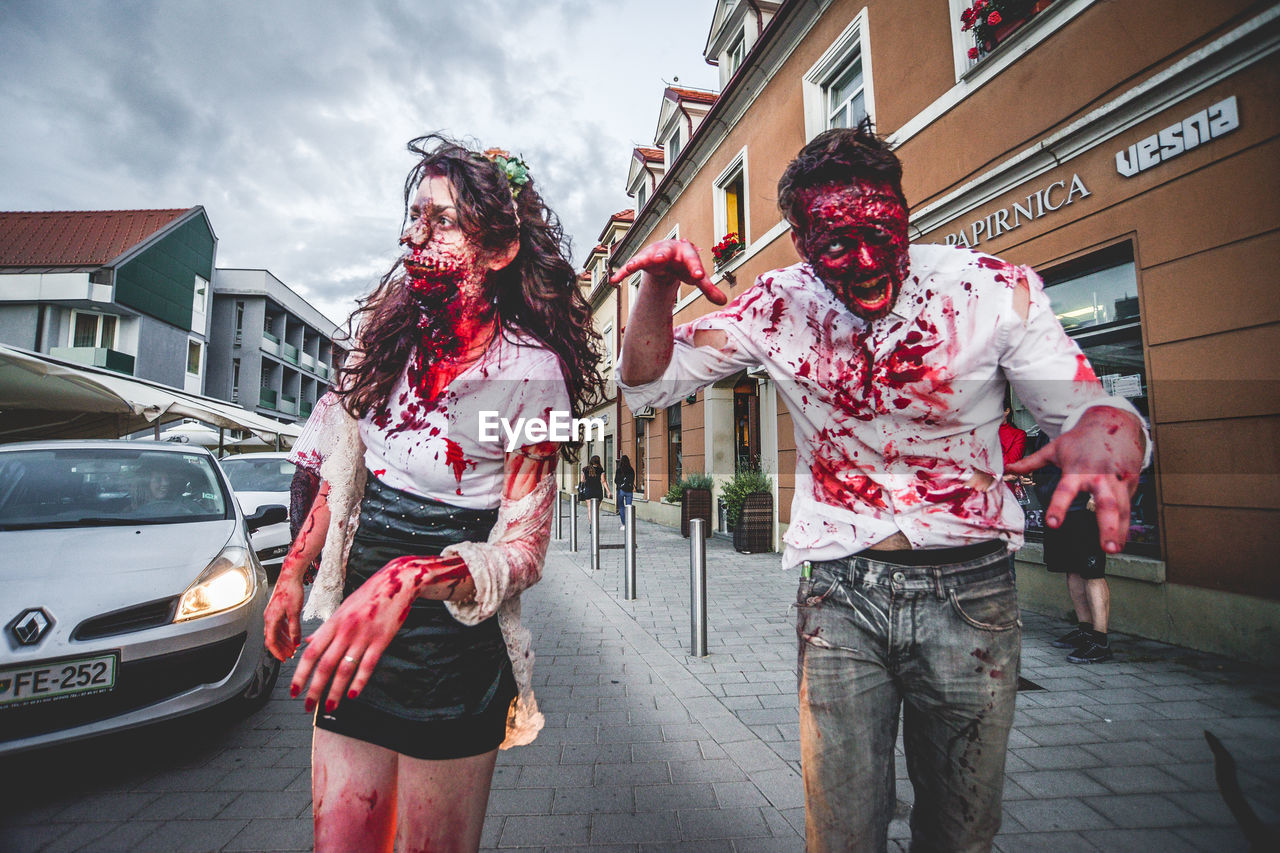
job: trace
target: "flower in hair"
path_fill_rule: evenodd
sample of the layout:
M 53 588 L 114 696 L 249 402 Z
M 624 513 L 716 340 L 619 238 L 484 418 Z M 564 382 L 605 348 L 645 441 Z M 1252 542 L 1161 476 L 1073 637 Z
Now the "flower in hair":
M 483 154 L 484 158 L 494 163 L 504 175 L 510 185 L 513 199 L 518 195 L 520 190 L 530 181 L 529 168 L 522 158 L 510 155 L 506 150 L 497 148 L 489 148 Z

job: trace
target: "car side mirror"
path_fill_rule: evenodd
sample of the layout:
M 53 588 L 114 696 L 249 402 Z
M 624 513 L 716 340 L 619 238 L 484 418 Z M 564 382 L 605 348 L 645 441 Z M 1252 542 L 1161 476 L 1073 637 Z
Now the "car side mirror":
M 288 521 L 288 509 L 282 505 L 262 505 L 252 515 L 246 516 L 245 520 L 250 533 L 263 527 Z

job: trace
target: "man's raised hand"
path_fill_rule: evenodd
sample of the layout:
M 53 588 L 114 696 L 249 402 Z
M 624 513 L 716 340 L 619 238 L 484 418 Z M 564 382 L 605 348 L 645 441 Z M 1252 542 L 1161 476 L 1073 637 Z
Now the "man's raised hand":
M 681 281 L 695 286 L 714 304 L 723 305 L 727 303 L 727 296 L 710 279 L 700 258 L 698 248 L 686 240 L 663 240 L 650 245 L 634 256 L 610 277 L 610 282 L 616 284 L 637 271 L 643 271 L 648 280 L 657 286 L 674 289 Z

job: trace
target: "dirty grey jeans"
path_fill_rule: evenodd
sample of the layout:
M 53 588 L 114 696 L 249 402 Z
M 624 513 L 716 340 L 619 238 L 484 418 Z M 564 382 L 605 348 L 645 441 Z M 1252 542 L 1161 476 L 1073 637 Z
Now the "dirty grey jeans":
M 800 739 L 806 800 L 807 851 L 884 851 L 896 803 L 894 751 L 901 708 L 907 770 L 915 793 L 911 821 L 912 851 L 987 851 L 999 827 L 1006 747 L 1016 704 L 1021 628 L 1010 554 L 999 553 L 961 563 L 927 566 L 905 566 L 854 557 L 812 564 L 812 578 L 801 578 L 798 597 Z

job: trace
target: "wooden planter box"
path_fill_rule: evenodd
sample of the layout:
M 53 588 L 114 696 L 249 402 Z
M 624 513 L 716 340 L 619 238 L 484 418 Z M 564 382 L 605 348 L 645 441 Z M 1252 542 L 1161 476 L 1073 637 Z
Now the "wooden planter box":
M 760 553 L 772 551 L 773 543 L 773 520 L 772 495 L 767 492 L 757 492 L 746 496 L 733 532 L 733 542 L 735 550 L 742 553 Z
M 700 518 L 704 520 L 704 538 L 710 538 L 712 531 L 712 502 L 710 489 L 691 488 L 684 491 L 681 513 L 681 532 L 683 537 L 688 538 L 690 534 L 690 519 Z

